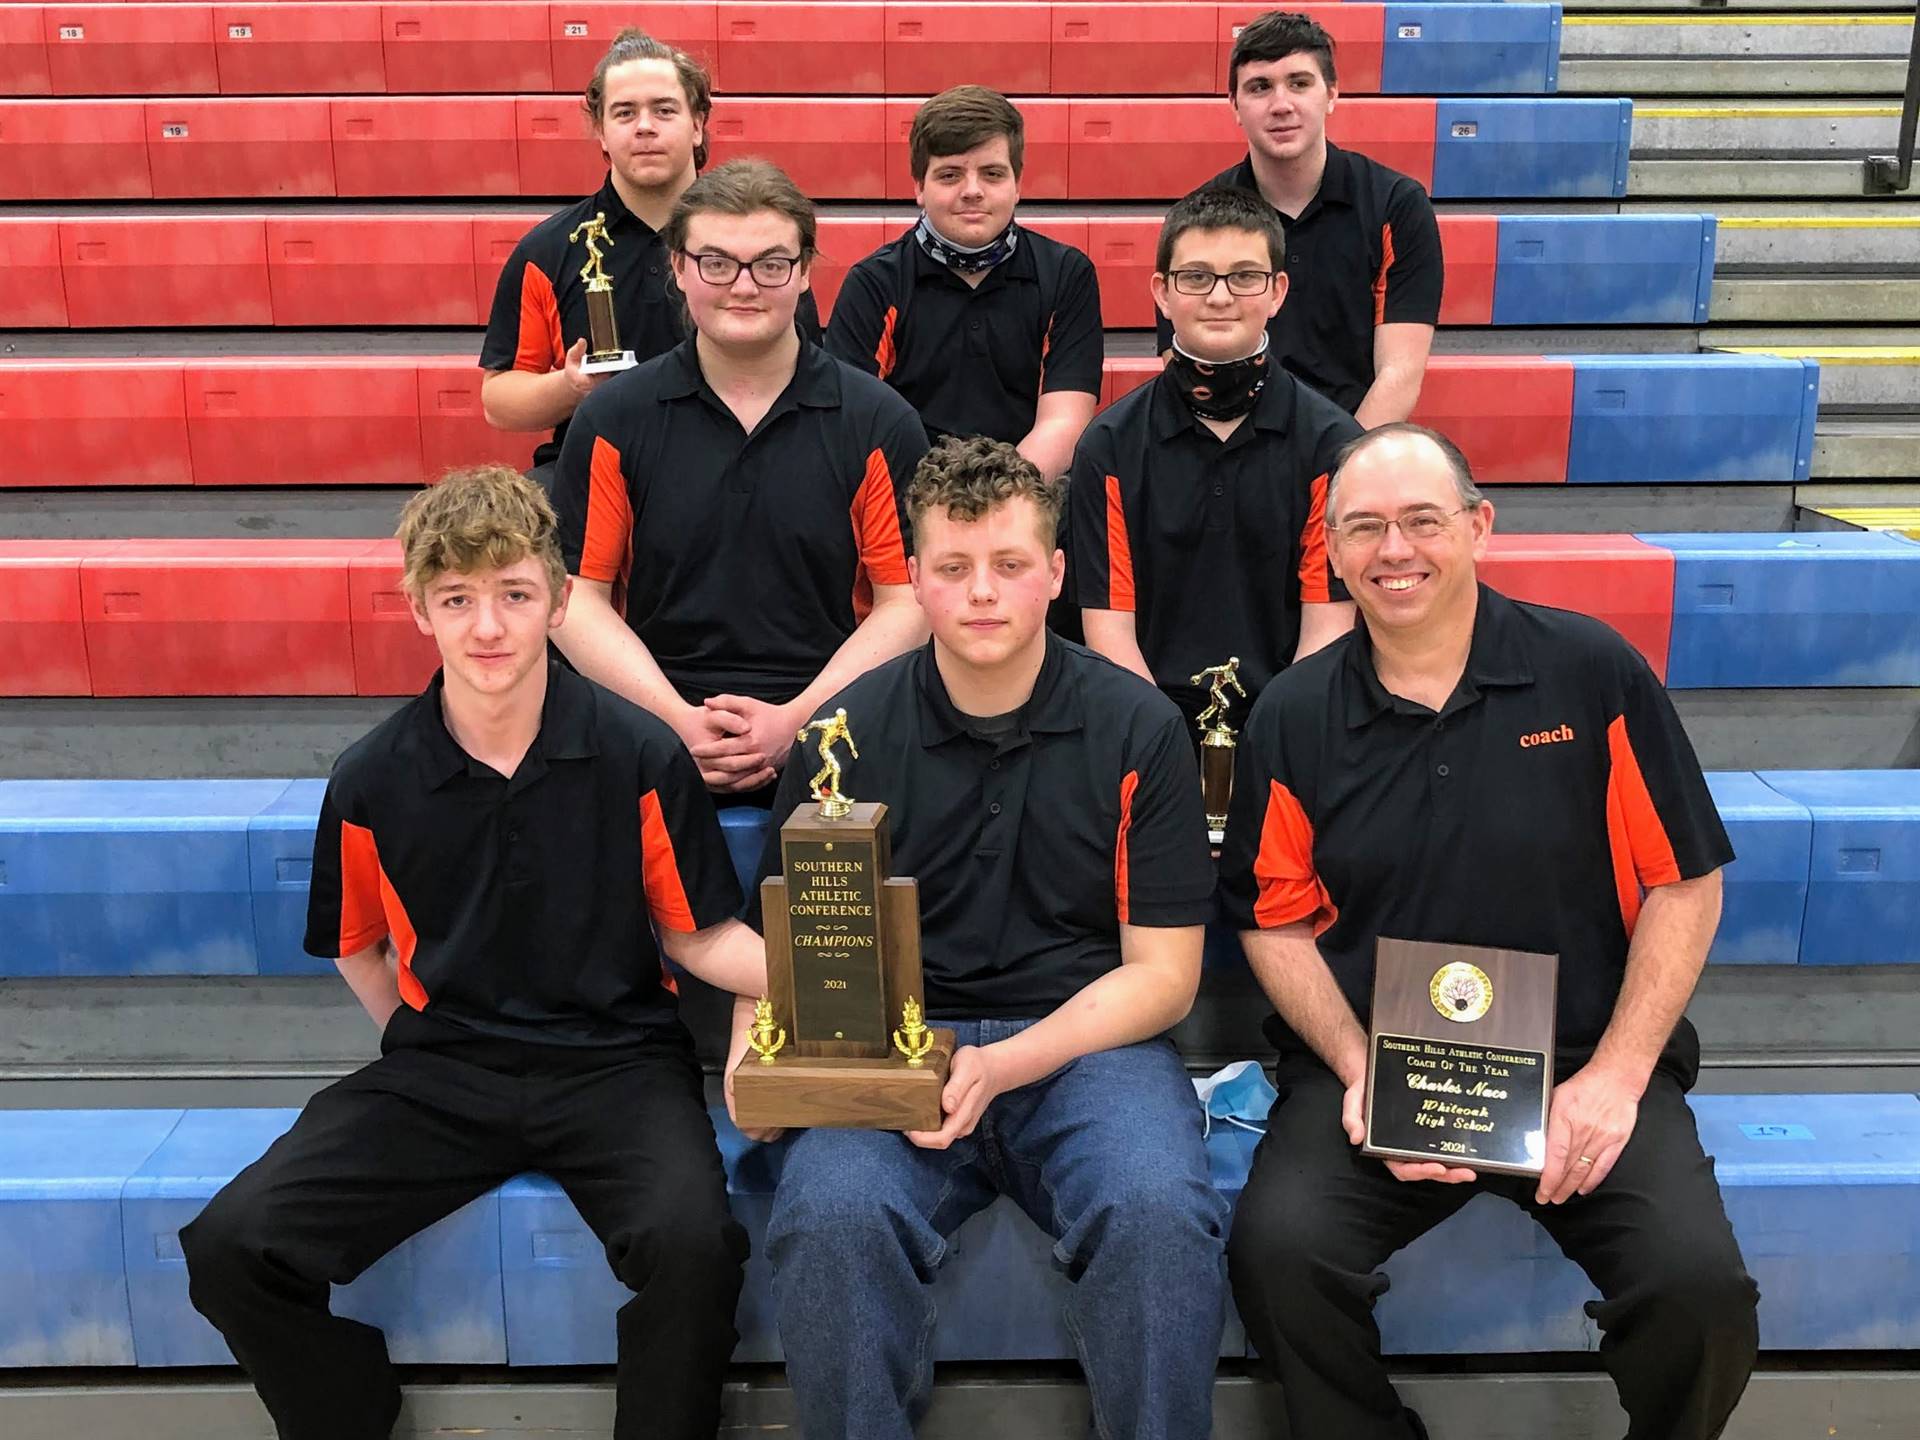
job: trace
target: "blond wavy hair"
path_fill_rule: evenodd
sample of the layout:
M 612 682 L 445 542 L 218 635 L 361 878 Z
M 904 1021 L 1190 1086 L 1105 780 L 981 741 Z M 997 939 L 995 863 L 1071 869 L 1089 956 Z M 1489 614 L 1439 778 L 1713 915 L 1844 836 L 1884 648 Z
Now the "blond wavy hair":
M 537 485 L 506 465 L 491 464 L 451 470 L 434 486 L 415 494 L 402 512 L 397 533 L 403 551 L 403 584 L 412 597 L 422 599 L 428 586 L 441 575 L 502 568 L 532 557 L 545 568 L 553 604 L 559 601 L 567 576 L 557 536 L 557 518 L 549 498 Z

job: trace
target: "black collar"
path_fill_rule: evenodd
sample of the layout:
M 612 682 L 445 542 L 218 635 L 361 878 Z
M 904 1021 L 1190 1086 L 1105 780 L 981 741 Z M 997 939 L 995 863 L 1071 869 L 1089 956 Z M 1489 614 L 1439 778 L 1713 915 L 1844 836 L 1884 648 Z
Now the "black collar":
M 948 267 L 937 263 L 916 240 L 917 221 L 903 236 L 901 242 L 910 253 L 915 283 L 924 280 L 944 281 L 969 293 L 976 293 L 1008 283 L 1038 281 L 1037 263 L 1033 251 L 1036 237 L 1031 230 L 1023 229 L 1013 253 L 1005 261 L 986 272 L 978 286 L 970 285 Z
M 1290 217 L 1275 209 L 1285 223 L 1296 224 L 1305 219 L 1318 207 L 1331 204 L 1352 206 L 1354 185 L 1352 158 L 1329 140 L 1321 185 L 1298 216 Z M 1250 154 L 1231 174 L 1227 182 L 1232 186 L 1260 193 Z
M 614 184 L 610 170 L 604 183 L 586 203 L 589 210 L 604 212 L 609 231 L 631 227 L 650 237 L 658 234 L 653 228 L 630 211 Z
M 842 402 L 839 364 L 821 347 L 802 338 L 794 374 L 761 423 L 761 427 L 784 411 L 801 406 L 819 409 L 834 409 Z M 697 336 L 690 336 L 664 357 L 658 392 L 662 401 L 703 397 L 725 411 L 726 407 L 707 382 L 700 366 L 696 348 Z
M 1440 714 L 1451 714 L 1473 703 L 1486 688 L 1530 686 L 1535 679 L 1531 661 L 1521 642 L 1519 613 L 1515 603 L 1482 583 L 1478 587 L 1475 621 L 1468 660 L 1457 687 Z M 1364 618 L 1358 618 L 1352 632 L 1345 661 L 1349 672 L 1345 720 L 1348 729 L 1359 729 L 1390 709 L 1407 715 L 1429 716 L 1435 712 L 1387 691 L 1379 679 Z
M 1298 381 L 1279 364 L 1277 354 L 1270 357 L 1270 375 L 1247 418 L 1252 428 L 1284 435 L 1290 431 L 1298 410 Z M 1181 398 L 1173 381 L 1163 370 L 1154 383 L 1154 390 L 1149 402 L 1149 429 L 1154 442 L 1163 443 L 1179 435 L 1198 429 L 1212 439 L 1217 439 Z M 1230 444 L 1249 426 L 1242 424 L 1229 439 Z
M 1026 733 L 1070 733 L 1084 728 L 1085 720 L 1081 680 L 1070 663 L 1069 645 L 1047 630 L 1045 655 L 1031 695 L 1023 707 Z M 965 716 L 954 706 L 936 662 L 932 639 L 915 654 L 913 676 L 918 703 L 919 733 L 923 748 L 941 744 L 971 732 Z
M 545 771 L 544 761 L 589 758 L 599 754 L 594 731 L 594 705 L 591 684 L 557 660 L 550 650 L 546 692 L 539 731 L 514 781 L 525 783 Z M 429 789 L 437 789 L 461 774 L 498 779 L 496 773 L 462 749 L 447 729 L 443 710 L 444 672 L 437 670 L 428 686 L 412 706 L 408 735 L 414 748 L 418 773 Z

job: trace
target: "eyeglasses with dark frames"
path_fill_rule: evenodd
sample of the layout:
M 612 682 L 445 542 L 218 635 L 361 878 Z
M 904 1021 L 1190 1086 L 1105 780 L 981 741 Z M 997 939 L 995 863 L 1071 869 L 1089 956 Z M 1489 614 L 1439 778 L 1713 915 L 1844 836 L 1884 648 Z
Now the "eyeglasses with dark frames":
M 1243 297 L 1257 296 L 1266 292 L 1272 285 L 1274 272 L 1248 269 L 1221 274 L 1206 269 L 1182 269 L 1169 272 L 1168 279 L 1176 293 L 1194 297 L 1209 296 L 1218 284 L 1224 281 L 1230 294 Z
M 799 262 L 797 257 L 770 255 L 744 262 L 724 253 L 714 252 L 686 252 L 703 281 L 714 286 L 731 286 L 744 268 L 749 272 L 755 284 L 763 288 L 781 288 L 789 283 Z

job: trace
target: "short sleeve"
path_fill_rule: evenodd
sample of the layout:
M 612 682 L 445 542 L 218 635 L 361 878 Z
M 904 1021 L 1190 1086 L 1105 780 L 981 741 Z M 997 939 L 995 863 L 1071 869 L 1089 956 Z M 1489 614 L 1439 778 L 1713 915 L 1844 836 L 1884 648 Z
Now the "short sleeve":
M 1333 570 L 1325 525 L 1327 494 L 1340 452 L 1346 444 L 1365 434 L 1363 427 L 1343 412 L 1320 433 L 1311 464 L 1312 475 L 1302 477 L 1307 489 L 1301 509 L 1305 517 L 1300 537 L 1299 592 L 1302 603 L 1345 602 L 1352 596 Z
M 643 884 L 650 915 L 657 929 L 684 933 L 707 928 L 733 916 L 742 902 L 739 885 L 712 800 L 689 753 L 673 738 L 664 736 L 649 741 L 643 749 L 639 818 L 642 842 Z
M 512 253 L 499 278 L 479 361 L 481 368 L 490 371 L 517 370 L 543 374 L 564 366 L 566 349 L 552 280 L 529 258 L 524 240 Z
M 600 583 L 623 583 L 631 566 L 634 515 L 625 459 L 615 440 L 601 432 L 605 422 L 618 412 L 612 402 L 617 400 L 618 383 L 600 387 L 582 402 L 569 426 L 553 476 L 553 501 L 557 515 L 562 556 L 569 573 Z
M 1214 882 L 1199 775 L 1181 715 L 1169 715 L 1150 736 L 1121 780 L 1114 877 L 1117 918 L 1121 923 L 1148 927 L 1175 927 L 1203 924 L 1212 918 Z
M 1693 749 L 1666 690 L 1639 653 L 1620 640 L 1621 703 L 1608 724 L 1607 824 L 1615 874 L 1631 921 L 1638 897 L 1630 891 L 1704 876 L 1733 859 L 1733 850 Z
M 1048 393 L 1067 391 L 1100 395 L 1103 380 L 1104 340 L 1097 275 L 1091 261 L 1078 249 L 1068 248 L 1062 269 L 1061 282 L 1043 340 L 1041 392 Z
M 1442 297 L 1444 264 L 1439 234 L 1430 199 L 1417 183 L 1409 180 L 1395 185 L 1388 202 L 1381 269 L 1375 283 L 1375 324 L 1412 323 L 1437 325 Z
M 886 381 L 896 360 L 894 337 L 897 311 L 885 303 L 874 264 L 864 260 L 848 273 L 835 300 L 826 333 L 825 348 L 838 360 Z
M 905 497 L 918 464 L 929 448 L 924 428 L 911 407 L 896 399 L 897 413 L 890 422 L 883 418 L 884 430 L 866 458 L 863 475 L 851 506 L 851 518 L 862 569 L 867 579 L 877 585 L 904 585 L 910 582 L 907 566 L 909 528 L 905 516 Z
M 385 876 L 372 828 L 357 822 L 366 816 L 344 817 L 341 785 L 337 773 L 323 797 L 315 838 L 304 949 L 318 958 L 338 959 L 363 950 L 389 937 L 390 928 L 383 900 Z
M 1135 595 L 1131 551 L 1120 477 L 1114 473 L 1111 432 L 1097 421 L 1081 436 L 1070 472 L 1068 499 L 1070 543 L 1069 569 L 1074 578 L 1074 599 L 1083 609 L 1135 611 Z
M 1338 914 L 1314 864 L 1314 827 L 1300 796 L 1303 778 L 1294 773 L 1279 717 L 1277 688 L 1271 685 L 1251 711 L 1237 751 L 1234 781 L 1219 868 L 1222 910 L 1236 930 L 1266 929 L 1310 921 L 1316 937 L 1331 926 Z

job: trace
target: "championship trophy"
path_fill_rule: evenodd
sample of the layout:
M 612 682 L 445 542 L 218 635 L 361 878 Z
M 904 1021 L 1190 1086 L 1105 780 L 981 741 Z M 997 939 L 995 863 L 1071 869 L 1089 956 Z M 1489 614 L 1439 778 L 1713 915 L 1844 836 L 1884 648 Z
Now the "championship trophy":
M 622 349 L 614 313 L 612 281 L 604 269 L 602 245 L 611 249 L 615 242 L 607 235 L 605 212 L 599 212 L 569 233 L 569 243 L 577 243 L 584 234 L 588 260 L 579 273 L 584 282 L 588 319 L 588 350 L 581 368 L 583 374 L 601 374 L 630 369 L 638 363 L 632 351 Z
M 1538 1176 L 1544 1169 L 1546 1128 L 1552 1083 L 1557 997 L 1557 957 L 1536 953 L 1380 938 L 1377 948 L 1365 1100 L 1366 1136 L 1361 1152 L 1379 1159 L 1429 1161 L 1486 1172 Z
M 735 1115 L 742 1128 L 834 1127 L 934 1131 L 943 1123 L 941 1100 L 955 1043 L 952 1029 L 929 1029 L 924 1018 L 917 883 L 911 878 L 889 876 L 890 844 L 885 804 L 855 801 L 840 791 L 841 766 L 832 749 L 840 741 L 858 758 L 844 709 L 800 729 L 800 744 L 815 732 L 822 765 L 810 784 L 816 805 L 799 805 L 781 827 L 782 874 L 764 879 L 761 889 L 769 993 L 757 1003 L 747 1051 L 733 1072 Z
M 1195 720 L 1202 733 L 1200 744 L 1203 801 L 1210 843 L 1217 846 L 1223 842 L 1233 782 L 1237 736 L 1225 719 L 1232 700 L 1225 694 L 1228 685 L 1243 698 L 1247 695 L 1237 678 L 1238 657 L 1231 657 L 1226 663 L 1208 667 L 1190 678 L 1190 685 L 1210 685 L 1209 704 Z

